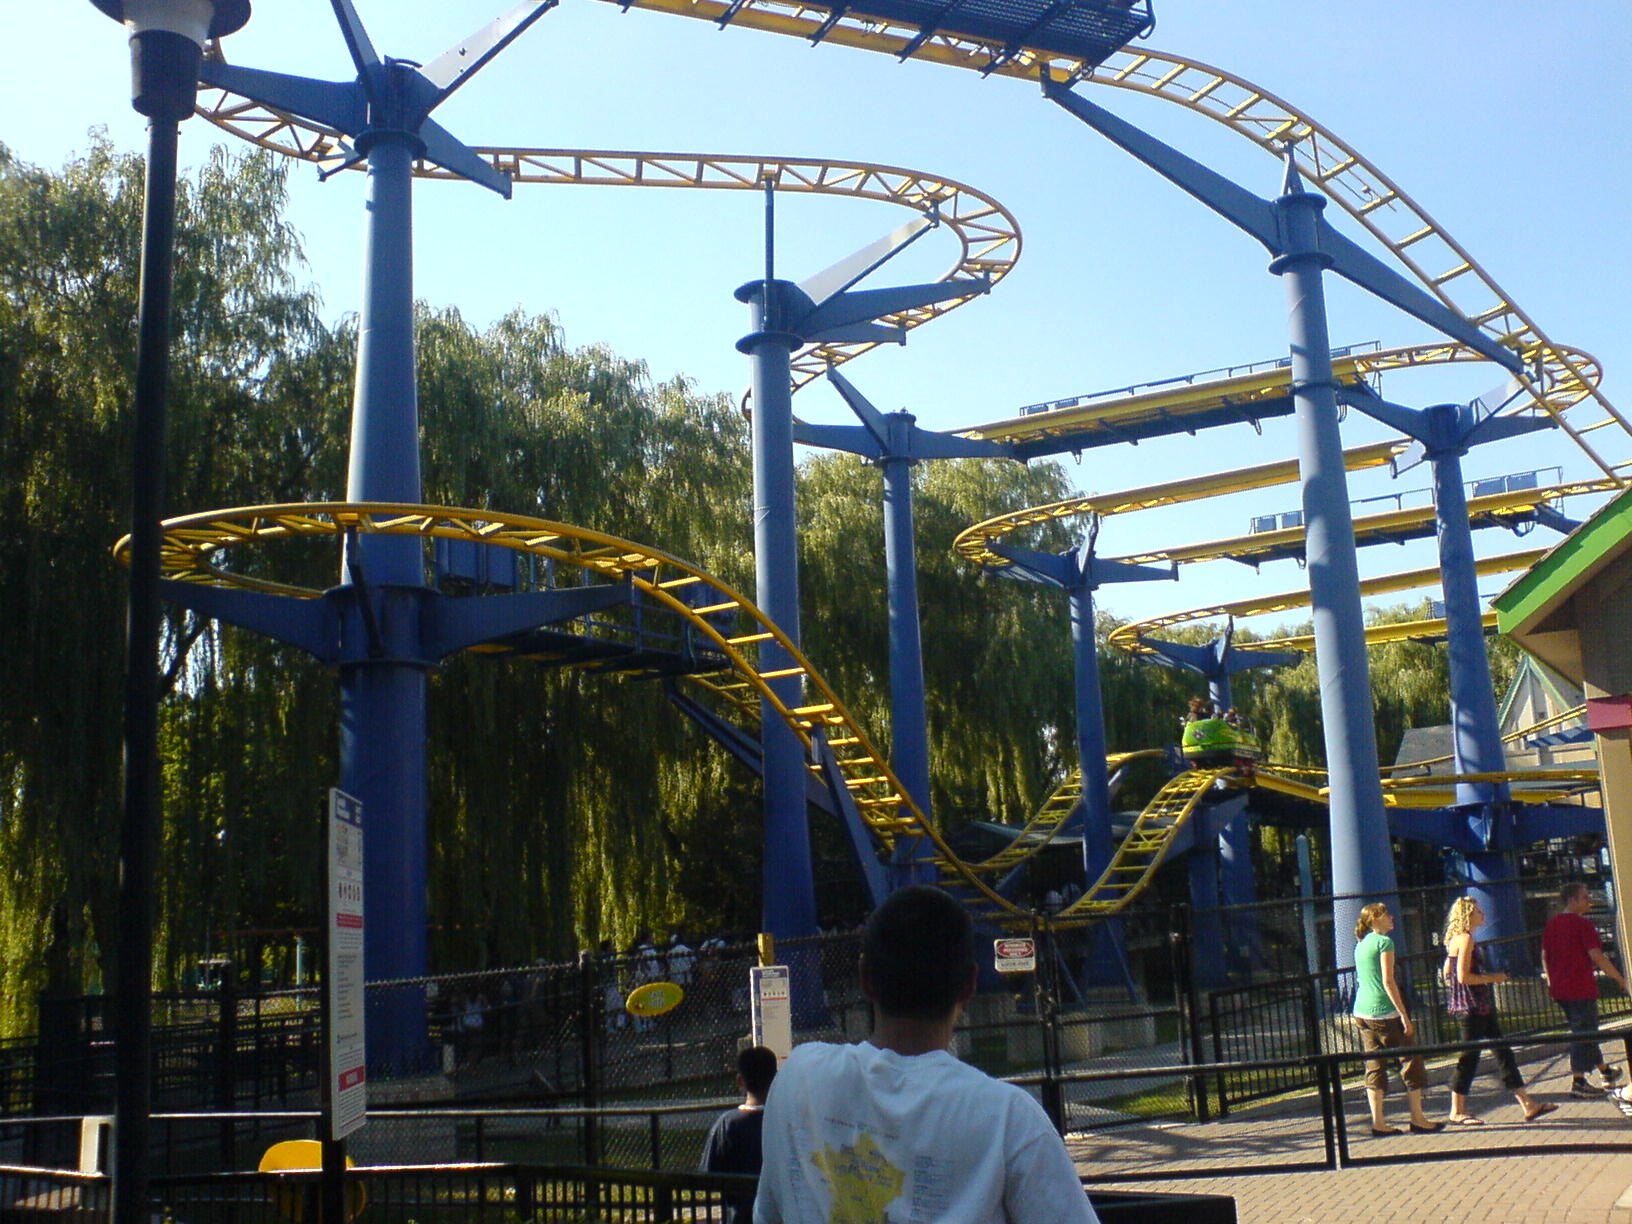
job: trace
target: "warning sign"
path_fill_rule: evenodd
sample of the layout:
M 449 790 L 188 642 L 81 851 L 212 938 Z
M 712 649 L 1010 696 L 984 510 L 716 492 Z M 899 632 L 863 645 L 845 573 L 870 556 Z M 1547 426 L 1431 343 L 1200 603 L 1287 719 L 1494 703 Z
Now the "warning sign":
M 326 979 L 330 1082 L 328 1086 L 329 1136 L 338 1141 L 366 1122 L 366 1059 L 364 1033 L 364 986 L 363 807 L 359 800 L 331 787 L 330 798 L 328 879 L 330 920 Z
M 1007 938 L 994 940 L 994 968 L 999 973 L 1035 972 L 1036 960 L 1035 940 L 1028 938 Z

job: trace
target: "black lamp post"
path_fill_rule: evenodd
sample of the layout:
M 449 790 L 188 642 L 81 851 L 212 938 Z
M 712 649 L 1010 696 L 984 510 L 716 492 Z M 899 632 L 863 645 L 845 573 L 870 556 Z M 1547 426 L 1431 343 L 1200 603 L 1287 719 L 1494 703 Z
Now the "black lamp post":
M 161 615 L 159 585 L 178 127 L 194 111 L 199 61 L 205 41 L 237 30 L 249 19 L 249 0 L 92 0 L 96 7 L 130 29 L 133 107 L 149 119 L 139 303 L 126 664 L 124 813 L 121 836 L 115 1029 L 114 1224 L 148 1224 L 152 931 L 157 837 L 160 824 L 158 743 L 159 658 Z

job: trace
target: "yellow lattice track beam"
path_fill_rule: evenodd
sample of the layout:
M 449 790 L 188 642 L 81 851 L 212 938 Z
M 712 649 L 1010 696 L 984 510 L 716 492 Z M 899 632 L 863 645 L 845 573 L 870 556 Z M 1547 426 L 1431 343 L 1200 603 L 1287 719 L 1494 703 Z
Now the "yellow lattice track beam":
M 1122 514 L 1291 483 L 1299 478 L 1296 458 L 1236 470 L 1190 478 L 1115 493 L 1087 495 L 1006 513 L 966 528 L 954 540 L 954 550 L 964 558 L 990 569 L 1003 569 L 1011 563 L 989 547 L 1013 531 L 1046 523 L 1080 517 Z M 1290 372 L 1283 369 L 1180 388 L 1166 387 L 1077 408 L 1002 421 L 964 431 L 973 437 L 1010 441 L 1089 430 L 1098 420 L 1111 427 L 1159 413 L 1181 420 L 1188 414 L 1231 404 L 1250 414 L 1251 404 L 1267 397 L 1289 394 Z M 1484 359 L 1470 350 L 1451 344 L 1429 344 L 1347 355 L 1333 363 L 1339 378 L 1363 378 L 1394 370 Z M 1399 439 L 1353 448 L 1344 452 L 1349 471 L 1381 467 L 1405 451 L 1409 443 Z M 1597 380 L 1600 366 L 1589 354 L 1572 350 L 1571 357 Z M 1614 481 L 1589 482 L 1591 490 L 1616 488 Z
M 787 159 L 706 154 L 482 146 L 473 150 L 497 170 L 509 173 L 516 184 L 756 191 L 771 181 L 779 192 L 853 198 L 900 206 L 936 218 L 960 244 L 957 259 L 939 278 L 999 281 L 1012 269 L 1021 251 L 1021 233 L 1013 215 L 993 198 L 964 184 L 911 169 L 880 164 L 814 159 Z M 340 134 L 223 90 L 202 90 L 198 113 L 219 127 L 262 148 L 321 166 L 337 163 Z M 868 342 L 835 342 L 804 347 L 793 355 L 793 385 L 796 389 L 878 345 Z M 880 321 L 890 326 L 913 329 L 970 300 L 964 297 L 883 316 Z M 458 177 L 431 162 L 417 160 L 413 172 L 420 178 L 449 179 Z
M 1179 547 L 1155 549 L 1113 558 L 1118 561 L 1142 563 L 1170 562 L 1183 564 L 1222 559 L 1234 559 L 1251 563 L 1255 558 L 1281 554 L 1285 549 L 1303 545 L 1307 528 L 1297 526 Z M 1469 519 L 1513 520 L 1533 511 L 1538 507 L 1568 497 L 1612 491 L 1616 487 L 1613 481 L 1606 479 L 1572 482 L 1523 490 L 1511 490 L 1467 499 Z M 1356 541 L 1389 540 L 1402 531 L 1413 531 L 1433 522 L 1436 511 L 1431 504 L 1399 509 L 1353 518 L 1353 533 Z
M 226 566 L 245 545 L 314 537 L 340 537 L 349 532 L 471 540 L 571 565 L 610 581 L 626 581 L 643 595 L 684 619 L 690 630 L 727 661 L 731 675 L 742 681 L 785 722 L 811 751 L 816 735 L 824 736 L 863 818 L 886 847 L 902 834 L 928 837 L 940 861 L 999 915 L 1018 920 L 1029 915 L 997 894 L 955 856 L 912 801 L 863 730 L 800 651 L 742 595 L 714 577 L 678 558 L 624 539 L 565 524 L 485 510 L 379 503 L 319 503 L 259 506 L 206 512 L 169 520 L 164 525 L 162 563 L 165 576 L 184 582 L 246 587 L 315 599 L 321 591 L 241 575 Z M 803 705 L 787 706 L 775 694 L 758 662 L 760 643 L 773 641 L 785 649 L 804 684 Z M 128 561 L 129 538 L 115 546 L 115 556 Z M 695 592 L 701 583 L 705 596 L 689 604 L 681 593 Z M 722 613 L 731 616 L 735 624 L 722 625 Z
M 1245 618 L 1284 613 L 1309 606 L 1310 592 L 1306 588 L 1265 596 L 1259 596 L 1164 614 L 1118 626 L 1107 637 L 1108 644 L 1131 653 L 1154 654 L 1140 639 L 1164 629 L 1189 622 L 1220 617 Z M 1435 566 L 1365 579 L 1359 584 L 1362 596 L 1383 595 L 1431 586 L 1441 581 L 1441 571 Z M 1542 556 L 1545 550 L 1534 549 L 1477 560 L 1474 571 L 1480 577 L 1527 568 Z M 1258 641 L 1236 641 L 1236 648 L 1242 650 L 1283 648 Z M 1389 630 L 1392 626 L 1372 626 L 1368 631 L 1368 642 L 1372 630 Z
M 1148 886 L 1180 831 L 1216 780 L 1228 776 L 1232 771 L 1194 770 L 1175 775 L 1151 800 L 1137 818 L 1098 880 L 1076 902 L 1060 912 L 1059 918 L 1099 918 L 1111 915 L 1126 907 Z
M 1523 381 L 1602 474 L 1623 485 L 1632 479 L 1632 458 L 1617 462 L 1602 453 L 1602 440 L 1612 435 L 1623 449 L 1632 441 L 1632 423 L 1604 397 L 1594 378 L 1571 351 L 1553 343 L 1461 245 L 1391 179 L 1346 142 L 1277 95 L 1222 69 L 1145 46 L 1122 48 L 1097 67 L 1061 54 L 1028 47 L 1011 56 L 1009 48 L 967 36 L 938 33 L 924 39 L 917 28 L 870 16 L 814 9 L 790 0 L 616 0 L 622 5 L 821 41 L 1035 82 L 1045 73 L 1056 80 L 1127 89 L 1180 105 L 1220 123 L 1279 158 L 1290 148 L 1304 177 L 1372 234 L 1433 295 L 1501 343 L 1523 354 L 1537 376 Z M 1607 429 L 1611 433 L 1589 440 L 1589 435 Z
M 1007 872 L 1034 856 L 1049 844 L 1082 799 L 1081 769 L 1073 769 L 1052 792 L 1026 824 L 1015 831 L 1013 840 L 999 852 L 983 860 L 966 862 L 966 867 L 975 872 Z M 1165 749 L 1147 749 L 1107 755 L 1105 764 L 1107 771 L 1112 771 L 1134 759 L 1166 757 Z
M 1585 721 L 1585 704 L 1575 706 L 1526 726 L 1501 735 L 1501 742 L 1505 745 L 1516 743 L 1532 736 L 1572 722 Z M 1425 769 L 1435 765 L 1453 761 L 1453 754 L 1416 761 L 1383 766 L 1381 771 L 1385 775 L 1408 769 Z
M 1575 768 L 1437 775 L 1406 779 L 1383 779 L 1385 806 L 1389 808 L 1418 809 L 1442 808 L 1457 803 L 1455 787 L 1459 783 L 1506 783 L 1512 787 L 1509 797 L 1516 802 L 1538 804 L 1576 798 L 1599 785 L 1599 774 L 1596 768 Z M 1285 775 L 1294 774 L 1324 779 L 1324 771 L 1297 770 L 1277 765 L 1271 770 L 1259 767 L 1249 784 L 1308 802 L 1326 804 L 1329 798 L 1329 788 L 1300 781 Z

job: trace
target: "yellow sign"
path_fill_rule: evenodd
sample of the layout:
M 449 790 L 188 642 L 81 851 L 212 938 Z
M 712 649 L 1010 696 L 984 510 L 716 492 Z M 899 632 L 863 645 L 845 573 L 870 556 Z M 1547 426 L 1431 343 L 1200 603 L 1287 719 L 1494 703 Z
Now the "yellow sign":
M 679 1004 L 684 996 L 684 991 L 678 984 L 667 982 L 651 982 L 638 987 L 630 993 L 625 1004 L 626 1010 L 632 1015 L 644 1018 L 657 1017 L 670 1011 Z

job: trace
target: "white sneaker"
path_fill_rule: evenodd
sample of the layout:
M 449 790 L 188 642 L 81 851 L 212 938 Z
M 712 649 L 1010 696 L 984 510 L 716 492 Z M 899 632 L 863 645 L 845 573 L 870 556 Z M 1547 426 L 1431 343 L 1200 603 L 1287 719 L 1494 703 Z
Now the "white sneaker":
M 1600 1072 L 1599 1081 L 1603 1087 L 1608 1088 L 1618 1084 L 1622 1077 L 1622 1072 L 1618 1067 L 1610 1066 Z

